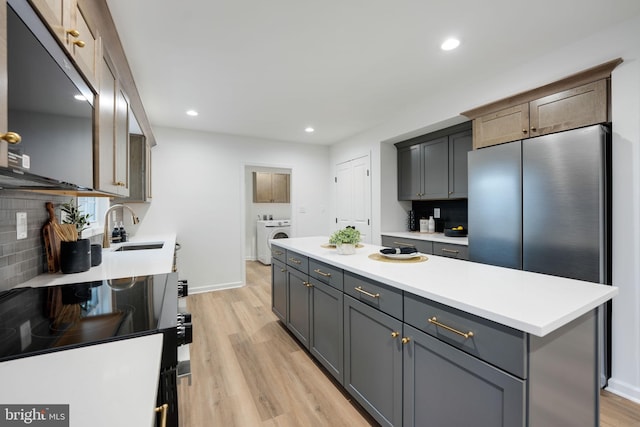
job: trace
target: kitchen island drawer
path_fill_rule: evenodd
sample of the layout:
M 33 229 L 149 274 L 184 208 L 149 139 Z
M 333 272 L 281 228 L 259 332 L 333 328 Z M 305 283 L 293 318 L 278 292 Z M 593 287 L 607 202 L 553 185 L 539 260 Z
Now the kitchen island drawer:
M 397 237 L 381 235 L 382 246 L 395 248 L 398 247 L 415 246 L 418 252 L 425 254 L 433 254 L 433 242 L 431 241 L 416 239 L 409 239 Z
M 396 318 L 402 321 L 403 311 L 403 298 L 402 291 L 373 280 L 345 271 L 344 274 L 344 292 L 352 297 Z
M 329 285 L 341 291 L 343 290 L 343 283 L 344 281 L 343 270 L 322 262 L 313 259 L 309 259 L 309 276 Z
M 502 369 L 522 379 L 526 379 L 527 373 L 527 339 L 525 333 L 491 321 L 439 303 L 406 293 L 404 297 L 404 322 L 413 326 L 463 351 Z
M 442 243 L 438 242 L 433 242 L 433 254 L 436 255 L 459 259 L 464 260 L 468 260 L 468 246 Z
M 271 252 L 272 258 L 276 259 L 284 263 L 286 263 L 286 250 L 282 248 L 272 244 L 271 247 Z
M 287 265 L 300 271 L 308 275 L 309 258 L 306 256 L 290 250 L 286 250 L 286 261 Z

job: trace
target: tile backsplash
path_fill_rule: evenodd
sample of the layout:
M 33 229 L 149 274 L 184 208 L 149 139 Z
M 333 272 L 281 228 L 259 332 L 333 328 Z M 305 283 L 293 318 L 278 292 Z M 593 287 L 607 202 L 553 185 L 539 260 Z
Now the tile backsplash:
M 48 201 L 53 202 L 56 207 L 56 212 L 59 213 L 59 204 L 69 201 L 69 196 L 61 196 L 9 190 L 0 190 L 0 290 L 5 290 L 11 288 L 47 271 L 46 257 L 42 235 L 42 228 L 48 219 L 48 214 L 44 204 Z M 16 225 L 16 212 L 27 212 L 27 239 L 17 240 Z

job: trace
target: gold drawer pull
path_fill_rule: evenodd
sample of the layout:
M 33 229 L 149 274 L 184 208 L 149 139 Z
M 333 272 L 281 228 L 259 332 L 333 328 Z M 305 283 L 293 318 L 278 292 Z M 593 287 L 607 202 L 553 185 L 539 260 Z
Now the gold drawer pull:
M 407 344 L 412 340 L 408 337 L 403 337 L 401 341 L 403 345 L 404 344 Z
M 287 271 L 287 269 L 285 268 L 281 268 L 281 272 L 283 272 L 283 273 Z
M 459 251 L 457 250 L 453 250 L 445 248 L 442 248 L 441 251 L 443 252 L 455 254 L 459 254 Z
M 408 243 L 395 241 L 393 243 L 394 245 L 405 246 L 415 246 L 415 245 L 411 243 Z
M 331 277 L 331 273 L 325 273 L 320 270 L 320 269 L 316 269 L 313 271 L 325 277 Z
M 397 338 L 400 334 L 399 332 L 395 331 L 394 330 L 391 334 L 392 339 L 393 338 Z
M 380 296 L 380 294 L 379 293 L 373 294 L 364 290 L 363 290 L 361 286 L 359 286 L 354 288 L 356 291 L 366 295 L 372 298 L 379 298 Z
M 314 287 L 313 286 L 310 282 L 303 281 L 303 285 L 307 287 L 308 288 Z
M 441 323 L 436 320 L 438 319 L 434 316 L 430 318 L 429 317 L 428 322 L 445 329 L 456 334 L 460 335 L 466 339 L 470 338 L 474 336 L 474 332 L 470 331 L 466 333 L 459 331 L 451 327 Z
M 300 265 L 301 263 L 301 261 L 295 258 L 289 258 L 290 261 L 296 264 Z
M 166 427 L 167 419 L 168 407 L 170 406 L 166 403 L 157 408 L 156 406 L 155 411 L 157 413 L 161 413 L 161 418 L 160 427 Z
M 274 250 L 274 254 L 278 256 L 281 255 L 282 255 L 285 253 L 277 250 Z

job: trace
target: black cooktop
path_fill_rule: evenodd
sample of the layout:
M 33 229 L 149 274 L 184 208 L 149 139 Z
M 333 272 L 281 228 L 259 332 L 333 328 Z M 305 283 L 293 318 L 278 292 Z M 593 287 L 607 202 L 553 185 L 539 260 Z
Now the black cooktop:
M 17 288 L 0 293 L 0 361 L 65 349 L 154 333 L 176 326 L 177 300 L 177 273 L 106 280 L 36 288 Z

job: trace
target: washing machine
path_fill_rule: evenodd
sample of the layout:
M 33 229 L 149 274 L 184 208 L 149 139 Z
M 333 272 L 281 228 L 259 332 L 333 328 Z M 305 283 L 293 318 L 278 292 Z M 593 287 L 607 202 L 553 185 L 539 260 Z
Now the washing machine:
M 284 219 L 277 220 L 257 220 L 257 257 L 260 262 L 266 265 L 271 265 L 271 246 L 269 242 L 272 239 L 288 238 L 291 237 L 290 227 L 292 221 Z

